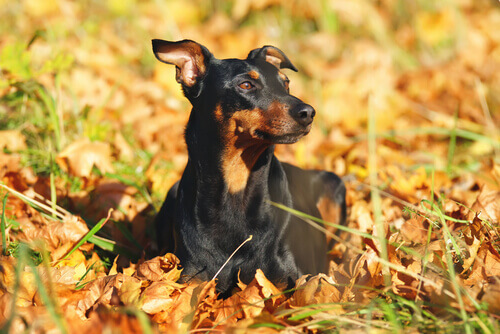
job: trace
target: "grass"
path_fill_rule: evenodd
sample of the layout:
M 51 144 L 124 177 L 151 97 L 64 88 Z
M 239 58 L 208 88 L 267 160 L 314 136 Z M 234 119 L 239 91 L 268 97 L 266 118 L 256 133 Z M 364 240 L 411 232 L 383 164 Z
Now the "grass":
M 6 223 L 6 210 L 7 206 L 6 206 L 8 195 L 8 193 L 6 193 L 3 198 L 2 205 L 2 213 L 0 223 L 0 231 L 2 235 L 2 255 L 6 255 L 7 246 Z

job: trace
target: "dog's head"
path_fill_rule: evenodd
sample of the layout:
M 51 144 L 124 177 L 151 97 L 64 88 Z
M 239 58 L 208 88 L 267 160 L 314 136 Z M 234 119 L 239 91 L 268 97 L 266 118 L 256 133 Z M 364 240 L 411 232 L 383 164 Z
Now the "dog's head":
M 198 118 L 217 122 L 222 133 L 246 142 L 257 142 L 270 144 L 295 142 L 310 131 L 315 111 L 310 105 L 289 94 L 289 79 L 280 69 L 297 70 L 284 53 L 276 47 L 266 46 L 251 51 L 246 59 L 216 59 L 207 48 L 191 40 L 172 42 L 155 39 L 153 43 L 153 51 L 158 60 L 176 66 L 176 79 L 182 86 L 185 95 L 193 105 L 193 112 L 199 113 Z

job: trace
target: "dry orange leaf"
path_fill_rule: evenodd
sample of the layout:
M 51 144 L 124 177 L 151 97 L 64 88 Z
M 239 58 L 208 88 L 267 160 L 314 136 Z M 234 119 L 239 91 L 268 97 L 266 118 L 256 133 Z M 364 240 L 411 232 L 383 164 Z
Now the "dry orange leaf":
M 488 220 L 492 223 L 496 223 L 500 222 L 500 190 L 494 188 L 487 185 L 484 185 L 481 189 L 476 201 L 472 206 L 472 210 L 478 213 L 481 212 L 480 218 Z
M 23 150 L 27 148 L 25 135 L 24 137 L 20 130 L 2 130 L 0 133 L 0 153 L 4 149 L 11 151 L 16 151 Z
M 307 275 L 300 277 L 296 284 L 296 290 L 290 299 L 290 305 L 293 307 L 300 307 L 312 304 L 333 303 L 341 301 L 342 294 L 335 285 L 333 278 L 324 274 L 320 274 L 309 278 Z
M 56 157 L 56 161 L 63 170 L 73 175 L 81 177 L 89 177 L 94 166 L 98 168 L 102 174 L 115 171 L 112 165 L 111 147 L 108 143 L 98 142 L 91 142 L 86 138 L 74 142 L 68 146 Z
M 168 253 L 163 256 L 159 256 L 147 261 L 138 264 L 136 273 L 135 275 L 140 278 L 144 278 L 153 281 L 158 281 L 165 280 L 174 282 L 179 279 L 182 271 L 179 267 L 179 260 L 174 254 Z

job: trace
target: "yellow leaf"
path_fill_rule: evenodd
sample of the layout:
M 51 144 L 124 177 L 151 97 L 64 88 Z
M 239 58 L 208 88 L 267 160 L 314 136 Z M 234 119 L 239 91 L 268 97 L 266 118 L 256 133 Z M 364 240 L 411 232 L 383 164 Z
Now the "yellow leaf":
M 422 11 L 416 14 L 416 30 L 421 39 L 428 44 L 434 46 L 448 39 L 453 35 L 453 31 L 455 28 L 455 19 L 451 10 L 443 10 L 445 11 L 429 12 Z
M 84 262 L 80 262 L 74 269 L 75 271 L 75 275 L 72 277 L 76 280 L 79 280 L 87 271 L 87 270 L 86 266 Z
M 4 130 L 0 132 L 0 151 L 6 149 L 12 151 L 17 151 L 26 149 L 26 139 L 24 135 L 18 130 Z
M 118 292 L 119 297 L 122 302 L 126 305 L 140 306 L 140 301 L 141 287 L 142 283 L 140 279 L 132 277 L 127 276 L 123 275 L 123 282 Z
M 80 264 L 84 264 L 84 268 L 85 266 L 85 257 L 82 252 L 78 249 L 72 253 L 68 258 L 57 263 L 56 268 L 60 268 L 64 266 L 73 267 L 75 267 Z
M 55 0 L 46 0 L 42 1 L 36 0 L 24 0 L 24 6 L 25 10 L 30 16 L 37 17 L 41 17 L 57 12 L 59 9 L 59 3 Z

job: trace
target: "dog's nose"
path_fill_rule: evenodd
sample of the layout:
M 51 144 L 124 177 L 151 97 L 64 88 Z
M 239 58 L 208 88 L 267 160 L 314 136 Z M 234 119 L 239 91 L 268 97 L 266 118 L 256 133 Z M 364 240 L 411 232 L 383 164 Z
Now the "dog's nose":
M 315 109 L 311 106 L 307 104 L 299 104 L 292 109 L 291 112 L 292 117 L 300 124 L 304 126 L 307 126 L 311 124 L 315 115 Z

